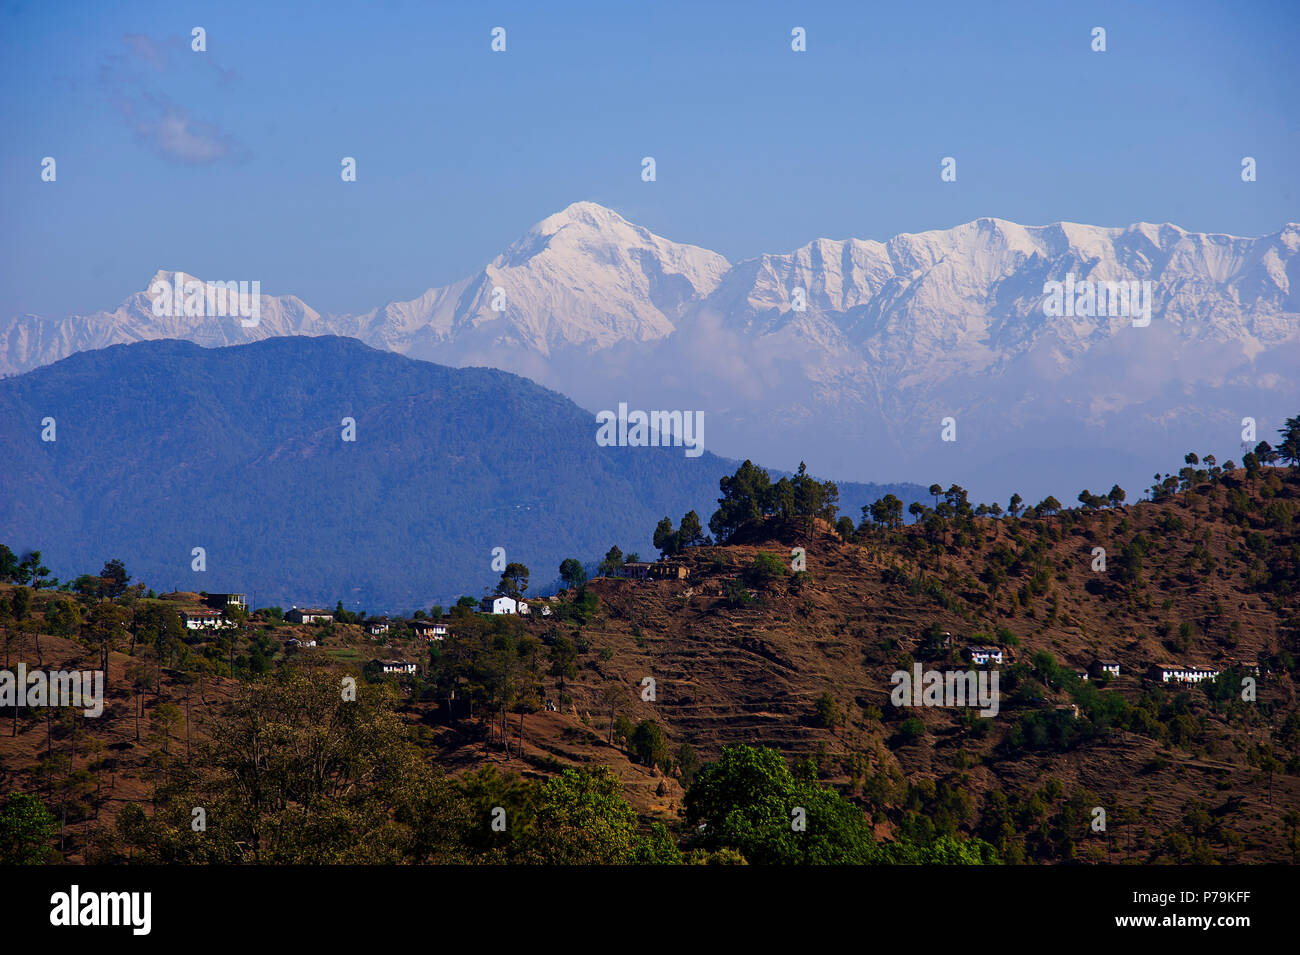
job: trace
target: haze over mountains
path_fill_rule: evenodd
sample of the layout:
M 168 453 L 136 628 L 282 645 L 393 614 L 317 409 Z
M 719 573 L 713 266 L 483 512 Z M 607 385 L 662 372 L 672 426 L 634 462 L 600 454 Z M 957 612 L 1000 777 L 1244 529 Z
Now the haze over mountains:
M 156 318 L 146 287 L 113 311 L 52 321 L 25 315 L 4 327 L 0 368 L 12 374 L 109 344 L 167 337 L 220 346 L 284 335 L 342 335 L 406 355 L 456 366 L 482 365 L 511 371 L 562 392 L 587 409 L 630 407 L 705 411 L 710 451 L 771 463 L 807 460 L 812 471 L 840 479 L 964 483 L 976 498 L 1004 500 L 1014 490 L 1033 498 L 1119 482 L 1135 492 L 1158 465 L 1187 450 L 1240 456 L 1241 418 L 1253 416 L 1264 439 L 1300 404 L 1300 224 L 1257 239 L 1190 233 L 1169 224 L 1106 228 L 1068 223 L 1031 227 L 989 217 L 946 230 L 900 235 L 886 242 L 818 239 L 791 253 L 766 255 L 732 265 L 716 252 L 659 238 L 596 203 L 579 202 L 541 221 L 473 277 L 360 315 L 322 315 L 294 296 L 262 296 L 260 325 L 245 329 L 238 318 Z M 1096 281 L 1151 281 L 1151 323 L 1139 328 L 1123 317 L 1046 317 L 1043 283 L 1068 276 Z M 942 418 L 957 422 L 957 441 L 941 441 Z
M 147 342 L 86 352 L 0 383 L 0 460 L 6 461 L 5 492 L 0 498 L 0 541 L 20 552 L 40 548 L 53 573 L 67 580 L 120 556 L 136 578 L 157 589 L 252 592 L 256 605 L 313 605 L 343 599 L 347 608 L 399 613 L 483 591 L 501 576 L 491 568 L 495 546 L 532 569 L 531 593 L 557 578 L 560 561 L 570 556 L 594 564 L 613 543 L 651 559 L 654 524 L 668 514 L 675 524 L 692 508 L 707 522 L 716 505 L 719 478 L 736 466 L 710 453 L 689 458 L 682 447 L 600 447 L 593 417 L 562 396 L 519 377 L 491 369 L 455 369 L 379 351 L 344 337 L 283 337 L 239 347 L 206 349 L 180 341 Z M 928 497 L 920 487 L 841 485 L 841 503 L 857 522 L 861 506 L 891 491 L 907 501 Z M 206 571 L 192 570 L 194 547 L 205 549 Z M 344 441 L 343 418 L 355 419 L 355 441 Z M 53 442 L 41 438 L 53 418 Z

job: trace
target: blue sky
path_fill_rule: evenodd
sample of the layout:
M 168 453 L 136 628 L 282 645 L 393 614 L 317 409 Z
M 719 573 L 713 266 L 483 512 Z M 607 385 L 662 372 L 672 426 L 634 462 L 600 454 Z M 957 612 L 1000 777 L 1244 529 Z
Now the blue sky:
M 592 199 L 669 238 L 712 248 L 733 260 L 795 248 L 817 236 L 875 238 L 951 226 L 988 214 L 1034 225 L 1063 219 L 1107 225 L 1170 221 L 1192 230 L 1260 235 L 1299 219 L 1300 3 L 896 3 L 385 3 L 168 3 L 10 3 L 0 9 L 0 314 L 60 315 L 113 307 L 163 267 L 221 279 L 258 279 L 269 294 L 295 293 L 322 311 L 359 311 L 460 279 L 488 261 L 534 222 L 578 199 Z M 943 156 L 957 157 L 958 182 L 939 181 Z M 1258 182 L 1240 181 L 1241 157 L 1257 159 Z M 490 52 L 490 30 L 507 28 L 507 52 Z M 207 53 L 188 48 L 193 26 L 207 29 Z M 339 179 L 343 156 L 358 160 L 358 182 Z M 641 157 L 657 159 L 657 182 L 641 182 Z M 807 29 L 807 53 L 789 49 L 794 26 Z M 1089 49 L 1094 26 L 1107 29 L 1107 53 Z M 57 159 L 57 182 L 39 179 L 44 156 Z

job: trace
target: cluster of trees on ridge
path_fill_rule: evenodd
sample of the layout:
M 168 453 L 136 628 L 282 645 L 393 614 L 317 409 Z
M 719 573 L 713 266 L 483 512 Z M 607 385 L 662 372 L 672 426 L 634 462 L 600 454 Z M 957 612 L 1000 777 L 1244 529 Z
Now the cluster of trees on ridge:
M 767 471 L 746 459 L 734 474 L 720 479 L 721 498 L 708 524 L 718 542 L 724 542 L 747 523 L 770 517 L 811 521 L 815 519 L 831 524 L 846 541 L 871 526 L 899 529 L 905 524 L 903 501 L 892 493 L 862 507 L 861 522 L 856 529 L 850 516 L 838 514 L 839 491 L 834 481 L 818 482 L 809 475 L 802 461 L 795 476 L 773 482 Z M 946 489 L 936 483 L 927 488 L 935 500 L 934 508 L 915 501 L 905 510 L 928 531 L 944 529 L 950 521 L 980 517 L 1049 518 L 1063 511 L 1063 504 L 1050 494 L 1037 504 L 1027 506 L 1019 493 L 1012 494 L 1005 509 L 998 503 L 971 505 L 967 491 L 955 483 Z M 1153 502 L 1208 480 L 1214 480 L 1237 467 L 1231 460 L 1219 466 L 1214 455 L 1187 454 L 1178 475 L 1155 475 L 1155 483 L 1147 492 Z M 1277 449 L 1262 441 L 1242 458 L 1249 480 L 1258 474 L 1262 466 L 1284 461 L 1300 468 L 1300 415 L 1287 419 L 1280 430 L 1281 441 Z M 680 553 L 686 547 L 711 544 L 713 540 L 703 535 L 698 516 L 693 510 L 684 517 L 680 528 L 674 532 L 671 519 L 665 516 L 655 529 L 654 542 L 664 556 Z M 1117 507 L 1125 502 L 1128 494 L 1116 484 L 1104 496 L 1083 488 L 1076 498 L 1086 511 Z

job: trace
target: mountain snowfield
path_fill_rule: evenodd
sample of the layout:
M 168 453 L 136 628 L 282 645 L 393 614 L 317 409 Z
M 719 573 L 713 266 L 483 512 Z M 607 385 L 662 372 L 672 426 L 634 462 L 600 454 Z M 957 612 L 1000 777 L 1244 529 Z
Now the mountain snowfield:
M 287 335 L 342 335 L 406 355 L 455 366 L 484 365 L 525 375 L 595 411 L 618 406 L 705 411 L 711 451 L 794 466 L 802 458 L 817 472 L 845 479 L 963 482 L 979 494 L 1076 494 L 1081 486 L 1127 478 L 1133 495 L 1156 468 L 1171 469 L 1186 449 L 1240 456 L 1241 418 L 1254 417 L 1262 440 L 1288 415 L 1300 412 L 1300 224 L 1257 239 L 1190 232 L 1168 224 L 1108 228 L 1070 223 L 1031 227 L 989 217 L 945 230 L 895 236 L 887 241 L 817 239 L 790 253 L 764 255 L 733 265 L 713 251 L 660 238 L 594 202 L 578 202 L 537 224 L 473 277 L 361 315 L 321 315 L 297 297 L 262 295 L 260 324 L 244 329 L 238 317 L 155 317 L 148 291 L 135 293 L 114 311 L 54 320 L 22 315 L 4 326 L 0 370 L 11 375 L 53 362 L 74 352 L 147 339 L 178 338 L 213 347 Z M 1151 282 L 1151 324 L 1142 328 L 1123 317 L 1046 316 L 1044 282 L 1078 280 Z M 956 442 L 941 441 L 942 419 L 956 420 Z

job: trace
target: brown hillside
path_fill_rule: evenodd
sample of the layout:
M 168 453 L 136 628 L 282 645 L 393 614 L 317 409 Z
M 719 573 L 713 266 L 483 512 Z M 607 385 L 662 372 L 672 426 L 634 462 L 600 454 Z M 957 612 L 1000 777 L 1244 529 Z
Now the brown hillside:
M 623 743 L 610 744 L 611 725 L 617 716 L 658 721 L 674 751 L 687 742 L 707 761 L 729 743 L 773 746 L 794 760 L 812 759 L 819 776 L 860 801 L 881 834 L 932 828 L 980 834 L 1010 860 L 1292 861 L 1296 827 L 1286 813 L 1300 808 L 1300 715 L 1297 694 L 1300 475 L 1271 467 L 1250 479 L 1240 470 L 1157 502 L 1029 519 L 953 518 L 942 528 L 865 529 L 846 541 L 825 523 L 767 521 L 744 527 L 728 546 L 693 547 L 676 559 L 691 568 L 687 580 L 596 579 L 588 585 L 600 603 L 586 623 L 558 610 L 497 624 L 475 614 L 452 622 L 457 634 L 437 651 L 455 655 L 486 625 L 508 626 L 550 645 L 563 635 L 577 644 L 577 675 L 563 686 L 535 663 L 536 677 L 559 709 L 525 714 L 509 713 L 505 744 L 493 691 L 464 683 L 451 711 L 423 640 L 370 636 L 353 624 L 301 627 L 252 620 L 240 632 L 237 654 L 248 655 L 251 639 L 272 645 L 271 667 L 299 659 L 355 672 L 370 658 L 402 657 L 421 664 L 403 709 L 428 757 L 454 775 L 487 763 L 528 776 L 545 776 L 567 765 L 607 764 L 624 780 L 628 798 L 645 816 L 675 824 L 683 792 L 679 779 L 636 764 Z M 109 705 L 98 721 L 29 709 L 0 727 L 0 785 L 55 795 L 69 768 L 89 771 L 72 803 L 65 853 L 78 859 L 77 832 L 109 820 L 125 801 L 149 802 L 154 766 L 184 755 L 186 734 L 202 738 L 236 688 L 221 652 L 199 642 L 192 649 L 209 664 L 168 667 L 123 644 L 110 655 Z M 1002 645 L 1000 712 L 987 720 L 961 708 L 893 706 L 890 675 L 919 661 L 926 669 L 967 670 L 960 649 L 973 643 Z M 27 622 L 4 621 L 7 666 L 93 666 L 97 657 L 79 640 L 49 635 L 44 613 L 60 595 L 42 592 Z M 1254 667 L 1222 676 L 1223 699 L 1212 700 L 1205 687 L 1158 686 L 1143 677 L 1151 663 Z M 1120 663 L 1121 677 L 1099 686 L 1061 678 L 1100 657 Z M 170 702 L 189 715 L 169 730 L 149 722 L 157 705 Z M 284 650 L 288 637 L 310 633 L 320 641 L 317 650 Z M 759 554 L 774 554 L 780 572 L 755 574 Z M 1107 812 L 1106 834 L 1088 828 L 1095 806 Z M 152 681 L 136 687 L 128 671 L 153 665 Z M 790 571 L 793 548 L 806 551 L 806 574 Z M 1241 700 L 1241 679 L 1257 680 L 1257 699 Z M 1095 547 L 1106 549 L 1107 571 L 1093 570 Z M 1149 543 L 1140 562 L 1124 555 L 1144 539 Z M 654 681 L 654 700 L 641 698 L 646 677 Z

